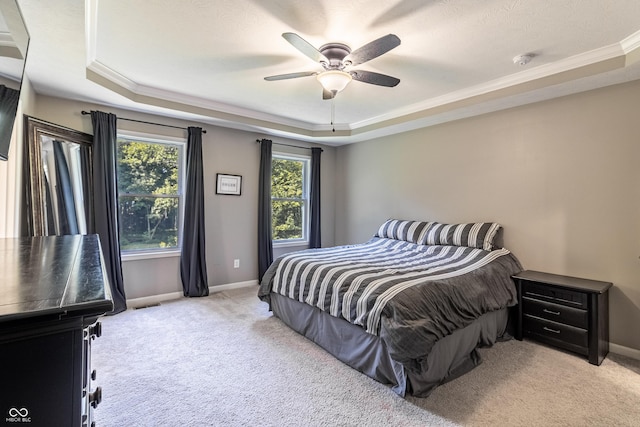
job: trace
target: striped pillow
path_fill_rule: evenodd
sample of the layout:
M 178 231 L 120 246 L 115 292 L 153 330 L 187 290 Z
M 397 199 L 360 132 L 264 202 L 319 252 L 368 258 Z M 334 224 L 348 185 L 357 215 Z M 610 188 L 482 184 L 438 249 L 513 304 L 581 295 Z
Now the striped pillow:
M 387 238 L 417 243 L 425 238 L 426 233 L 432 223 L 419 221 L 393 219 L 389 219 L 382 224 L 375 235 L 377 237 Z
M 440 245 L 463 246 L 475 248 L 480 248 L 489 251 L 493 249 L 494 244 L 494 240 L 501 227 L 498 223 L 479 223 L 457 224 L 443 224 L 435 222 L 431 226 L 423 239 L 418 242 L 419 244 L 430 245 Z

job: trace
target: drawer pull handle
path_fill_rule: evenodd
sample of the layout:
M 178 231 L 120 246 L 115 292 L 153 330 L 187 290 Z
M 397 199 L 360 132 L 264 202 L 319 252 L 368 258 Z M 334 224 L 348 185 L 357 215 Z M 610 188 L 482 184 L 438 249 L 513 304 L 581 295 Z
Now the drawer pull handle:
M 529 291 L 525 291 L 523 295 L 529 296 L 535 298 L 543 298 L 548 300 L 559 301 L 563 302 L 564 303 L 574 305 L 580 307 L 584 305 L 582 303 L 578 301 L 574 301 L 563 298 L 556 296 L 545 295 L 538 293 Z
M 552 311 L 545 308 L 544 310 L 543 308 L 543 312 L 545 313 L 552 314 L 558 316 L 561 314 L 559 311 Z
M 557 334 L 559 334 L 562 332 L 559 330 L 557 330 L 549 328 L 545 326 L 544 328 L 543 326 L 543 330 Z
M 525 291 L 525 294 L 529 296 L 546 298 L 550 299 L 554 299 L 553 298 L 552 296 L 544 295 L 542 294 L 529 291 Z

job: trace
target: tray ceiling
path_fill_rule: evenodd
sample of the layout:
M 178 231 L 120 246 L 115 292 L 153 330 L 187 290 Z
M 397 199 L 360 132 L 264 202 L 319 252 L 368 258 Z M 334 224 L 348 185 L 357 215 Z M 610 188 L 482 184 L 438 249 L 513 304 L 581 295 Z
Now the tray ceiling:
M 133 0 L 19 0 L 31 38 L 26 72 L 37 93 L 109 105 L 139 111 L 298 139 L 337 145 L 359 141 L 640 78 L 640 3 L 636 0 L 571 0 L 552 2 L 505 0 L 395 0 L 338 0 L 219 0 L 213 1 Z M 299 52 L 280 35 L 285 32 L 295 32 L 317 48 L 328 42 L 344 43 L 353 49 L 393 32 L 401 39 L 401 46 L 357 68 L 398 77 L 402 82 L 392 89 L 353 81 L 332 101 L 323 100 L 321 87 L 313 76 L 281 81 L 264 81 L 265 76 L 303 71 L 319 71 L 321 66 Z M 525 67 L 513 63 L 513 57 L 522 54 L 534 55 Z

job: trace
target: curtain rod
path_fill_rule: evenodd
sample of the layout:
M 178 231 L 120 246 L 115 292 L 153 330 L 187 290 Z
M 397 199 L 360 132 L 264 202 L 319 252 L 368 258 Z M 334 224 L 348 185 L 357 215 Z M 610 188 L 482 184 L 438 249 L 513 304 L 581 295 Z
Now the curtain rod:
M 306 147 L 288 144 L 273 142 L 272 143 L 272 144 L 277 145 L 286 146 L 295 148 L 306 149 L 310 149 L 315 147 Z M 256 141 L 257 143 L 261 143 L 263 141 L 258 139 Z M 324 151 L 321 147 L 321 151 L 323 152 Z M 315 148 L 320 148 L 318 147 L 317 147 Z
M 118 115 L 117 120 L 122 120 L 141 123 L 161 126 L 179 129 L 187 130 L 187 128 L 165 124 L 146 121 L 139 120 L 120 117 Z M 88 115 L 92 113 L 82 110 L 81 113 L 83 115 Z M 207 131 L 203 129 L 202 131 L 203 133 L 207 133 Z

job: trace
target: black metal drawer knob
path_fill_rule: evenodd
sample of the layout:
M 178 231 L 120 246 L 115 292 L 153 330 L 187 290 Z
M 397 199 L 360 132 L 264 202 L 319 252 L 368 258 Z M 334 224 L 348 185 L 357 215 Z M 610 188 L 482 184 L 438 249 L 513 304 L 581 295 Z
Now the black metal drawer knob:
M 95 408 L 101 403 L 102 399 L 102 391 L 101 387 L 97 387 L 94 392 L 89 394 L 89 401 L 92 407 Z
M 102 333 L 102 327 L 101 322 L 96 322 L 96 323 L 88 328 L 89 334 L 90 337 L 95 338 L 100 337 Z

